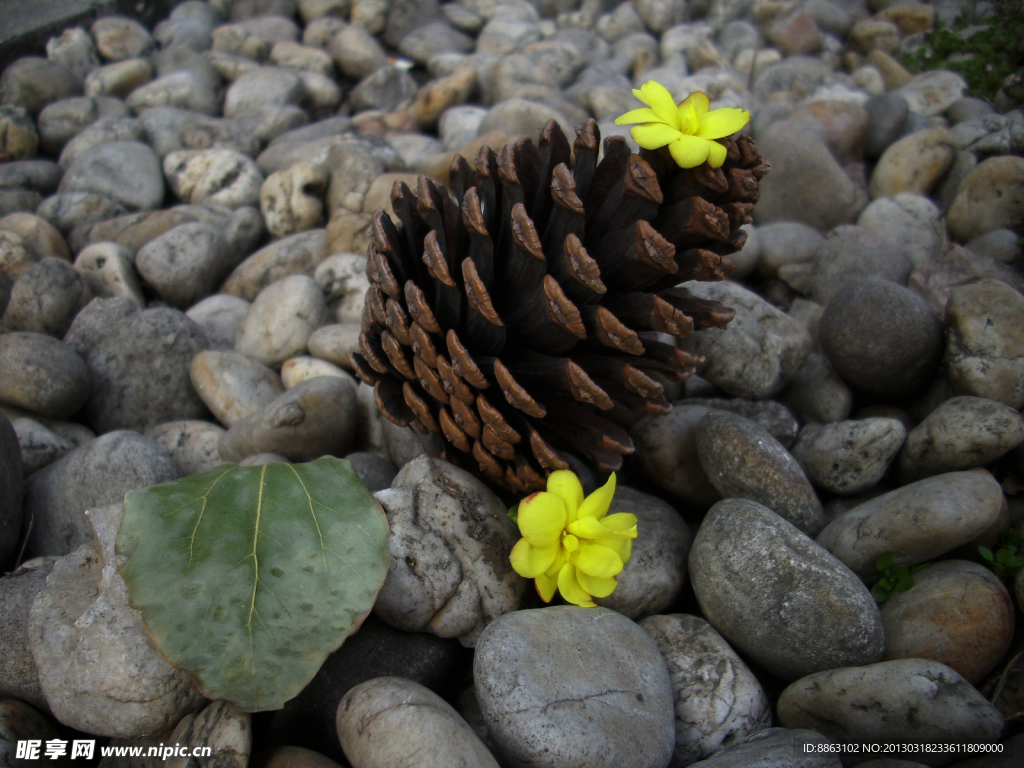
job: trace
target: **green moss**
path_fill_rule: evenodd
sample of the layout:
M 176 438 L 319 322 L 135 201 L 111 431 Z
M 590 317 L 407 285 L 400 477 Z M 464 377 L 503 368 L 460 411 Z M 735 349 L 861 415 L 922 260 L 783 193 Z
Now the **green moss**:
M 900 58 L 903 64 L 911 73 L 939 69 L 954 71 L 965 79 L 972 94 L 989 99 L 993 98 L 1007 76 L 1024 67 L 1024 14 L 1020 0 L 1005 0 L 997 4 L 996 15 L 974 20 L 970 14 L 957 17 L 950 28 L 938 20 L 934 29 L 925 35 L 926 44 Z M 968 28 L 980 24 L 976 31 L 968 34 Z

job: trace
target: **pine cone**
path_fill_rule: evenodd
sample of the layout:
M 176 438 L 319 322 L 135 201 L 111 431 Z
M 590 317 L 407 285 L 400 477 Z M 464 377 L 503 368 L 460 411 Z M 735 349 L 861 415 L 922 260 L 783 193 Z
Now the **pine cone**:
M 553 120 L 544 127 L 538 145 L 526 137 L 496 153 L 484 146 L 473 164 L 457 155 L 449 170 L 454 201 L 444 188 L 420 175 L 415 194 L 401 182 L 391 192 L 398 223 L 379 210 L 374 218 L 367 270 L 371 285 L 366 295 L 360 353 L 352 356 L 360 378 L 374 386 L 376 403 L 390 421 L 432 433 L 439 456 L 521 494 L 543 489 L 547 473 L 568 466 L 561 449 L 582 453 L 601 471 L 617 470 L 634 447 L 628 430 L 642 414 L 663 414 L 671 410 L 653 373 L 681 382 L 704 360 L 677 348 L 665 334 L 684 337 L 699 329 L 724 326 L 735 313 L 718 302 L 697 299 L 677 285 L 685 280 L 724 280 L 734 268 L 727 256 L 742 247 L 760 179 L 769 169 L 749 136 L 723 141 L 729 152 L 723 168 L 681 169 L 657 152 L 631 153 L 622 137 L 608 137 L 598 164 L 599 134 L 594 120 L 577 130 L 572 170 L 570 144 Z

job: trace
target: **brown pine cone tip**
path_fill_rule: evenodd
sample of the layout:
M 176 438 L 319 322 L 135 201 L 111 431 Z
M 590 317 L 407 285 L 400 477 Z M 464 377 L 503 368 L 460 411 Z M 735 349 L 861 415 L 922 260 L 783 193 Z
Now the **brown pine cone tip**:
M 472 163 L 457 155 L 450 166 L 452 193 L 421 175 L 415 192 L 396 182 L 391 197 L 398 223 L 379 210 L 374 217 L 367 269 L 371 285 L 366 296 L 359 353 L 351 355 L 360 379 L 373 385 L 378 408 L 391 422 L 432 434 L 435 454 L 504 488 L 526 494 L 543 489 L 549 472 L 568 467 L 563 448 L 584 455 L 601 471 L 615 471 L 635 448 L 627 430 L 644 414 L 665 414 L 671 409 L 654 374 L 681 382 L 704 360 L 676 347 L 664 334 L 683 338 L 700 329 L 725 326 L 735 312 L 718 302 L 698 299 L 677 284 L 690 280 L 722 280 L 735 269 L 727 255 L 742 248 L 762 177 L 769 169 L 750 136 L 722 140 L 729 152 L 722 168 L 681 169 L 658 152 L 631 153 L 623 137 L 606 138 L 603 159 L 598 163 L 599 133 L 593 118 L 579 129 L 573 147 L 553 120 L 542 129 L 538 145 L 526 137 L 496 153 L 485 146 Z

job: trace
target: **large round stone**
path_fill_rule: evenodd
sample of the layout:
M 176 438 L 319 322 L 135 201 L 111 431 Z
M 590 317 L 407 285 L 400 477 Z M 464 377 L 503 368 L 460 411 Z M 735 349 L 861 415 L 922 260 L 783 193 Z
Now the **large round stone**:
M 787 521 L 760 504 L 744 499 L 726 499 L 710 509 L 695 537 L 689 560 L 691 582 L 705 618 L 731 643 L 776 676 L 788 681 L 825 669 L 869 663 L 880 660 L 885 649 L 882 622 L 875 602 L 865 586 L 846 566 Z
M 667 765 L 675 745 L 673 695 L 668 669 L 655 641 L 636 624 L 615 611 L 599 607 L 559 606 L 508 613 L 491 624 L 479 638 L 474 658 L 474 686 L 485 723 L 509 765 L 519 768 L 568 768 L 584 765 L 594 768 L 646 768 Z
M 871 279 L 846 284 L 829 302 L 822 316 L 819 328 L 822 349 L 841 376 L 854 386 L 881 397 L 900 399 L 916 395 L 932 381 L 942 356 L 943 346 L 943 322 L 919 295 L 897 284 L 885 280 Z
M 118 141 L 101 145 L 84 152 L 75 159 L 65 173 L 58 189 L 58 193 L 73 192 L 86 192 L 108 198 L 120 204 L 129 211 L 144 211 L 159 208 L 164 200 L 164 180 L 159 159 L 153 150 L 146 144 L 133 141 Z
M 77 412 L 88 398 L 91 386 L 90 373 L 84 361 L 71 347 L 48 335 L 32 332 L 0 333 L 0 403 L 15 406 L 49 418 L 65 418 Z

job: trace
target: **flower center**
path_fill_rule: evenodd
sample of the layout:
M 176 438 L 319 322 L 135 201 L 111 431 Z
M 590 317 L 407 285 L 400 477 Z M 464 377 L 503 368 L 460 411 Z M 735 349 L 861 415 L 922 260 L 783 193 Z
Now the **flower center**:
M 579 545 L 579 541 L 577 537 L 567 532 L 563 532 L 562 537 L 562 545 L 568 552 L 572 552 L 578 549 Z

